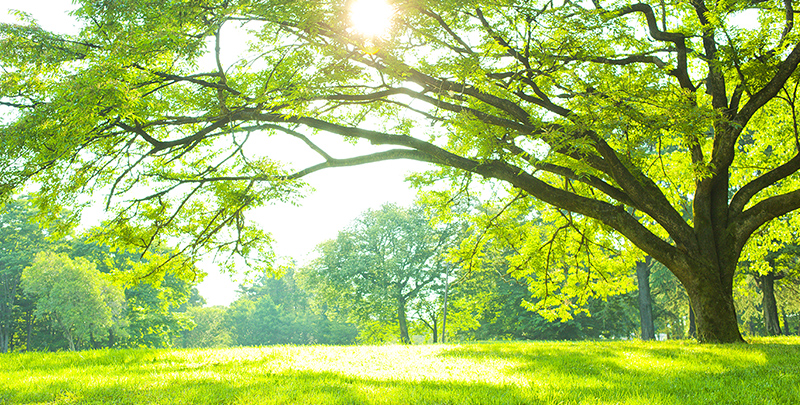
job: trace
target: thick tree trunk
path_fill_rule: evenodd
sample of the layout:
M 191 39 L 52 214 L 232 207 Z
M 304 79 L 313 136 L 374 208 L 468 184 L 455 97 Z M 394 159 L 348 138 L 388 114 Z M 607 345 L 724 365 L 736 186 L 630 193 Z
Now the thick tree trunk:
M 641 329 L 641 339 L 646 340 L 655 340 L 655 334 L 652 310 L 652 304 L 650 286 L 649 282 L 651 257 L 647 257 L 644 261 L 637 262 L 636 269 L 638 285 L 638 296 L 640 317 Z
M 397 299 L 397 312 L 398 322 L 400 330 L 400 342 L 403 344 L 410 344 L 411 342 L 408 331 L 407 319 L 406 314 L 405 306 L 406 302 L 402 297 Z
M 757 276 L 758 284 L 762 291 L 762 311 L 764 320 L 764 324 L 767 335 L 772 336 L 782 335 L 779 321 L 777 304 L 774 289 L 774 285 L 776 278 L 775 272 L 770 272 L 763 275 Z
M 740 343 L 744 342 L 739 330 L 737 317 L 733 300 L 732 289 L 732 282 L 726 289 L 719 280 L 712 277 L 695 279 L 695 282 L 685 286 L 688 294 L 692 310 L 695 316 L 697 338 L 700 342 L 713 343 Z

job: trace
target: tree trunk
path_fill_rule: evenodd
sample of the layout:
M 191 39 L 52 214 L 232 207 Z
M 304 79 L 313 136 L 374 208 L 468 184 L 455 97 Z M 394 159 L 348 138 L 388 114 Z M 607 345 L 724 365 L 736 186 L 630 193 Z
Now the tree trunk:
M 783 320 L 783 325 L 784 325 L 783 329 L 783 333 L 788 336 L 792 334 L 791 330 L 789 326 L 788 318 L 785 311 L 785 308 L 781 308 L 781 312 Z
M 31 310 L 27 312 L 27 318 L 25 347 L 25 351 L 28 352 L 32 351 L 31 342 L 32 338 L 31 338 L 33 331 L 33 311 Z
M 400 296 L 397 300 L 397 312 L 398 322 L 400 330 L 400 342 L 403 344 L 410 344 L 411 342 L 408 331 L 408 327 L 407 322 L 405 304 L 406 304 L 405 300 Z
M 774 289 L 774 283 L 776 279 L 776 276 L 774 272 L 770 271 L 769 273 L 763 275 L 757 276 L 758 284 L 762 291 L 762 309 L 766 333 L 770 336 L 777 336 L 782 334 L 779 322 L 778 312 Z
M 9 351 L 10 333 L 10 328 L 6 328 L 4 324 L 0 330 L 0 353 L 6 353 Z
M 6 353 L 9 351 L 14 327 L 13 327 L 15 320 L 13 314 L 16 292 L 20 281 L 19 277 L 14 277 L 2 272 L 0 280 L 0 353 Z
M 64 333 L 64 335 L 68 342 L 70 351 L 76 351 L 76 348 L 73 336 L 71 332 L 68 331 Z
M 732 287 L 732 279 L 727 289 L 718 278 L 701 276 L 691 283 L 685 284 L 694 316 L 696 327 L 696 334 L 698 341 L 706 343 L 740 343 L 744 342 L 739 330 L 737 317 L 733 300 Z
M 651 258 L 649 256 L 643 261 L 637 262 L 636 269 L 638 285 L 638 296 L 640 317 L 641 329 L 641 339 L 646 340 L 655 340 L 655 334 L 652 310 L 652 304 L 650 287 L 649 282 Z
M 441 343 L 446 343 L 446 332 L 448 309 L 448 302 L 449 280 L 449 271 L 447 271 L 445 279 L 445 286 L 443 308 L 443 317 L 442 330 Z
M 697 337 L 696 328 L 695 313 L 690 304 L 689 309 L 689 326 L 687 336 L 688 334 L 688 338 L 695 338 Z
M 437 343 L 438 341 L 438 321 L 436 317 L 434 316 L 432 320 L 433 325 L 432 330 L 432 343 Z

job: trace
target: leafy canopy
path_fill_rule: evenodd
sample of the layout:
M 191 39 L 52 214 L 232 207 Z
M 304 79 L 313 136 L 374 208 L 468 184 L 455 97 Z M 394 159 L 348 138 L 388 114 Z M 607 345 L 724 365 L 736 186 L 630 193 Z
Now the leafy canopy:
M 632 269 L 637 247 L 668 267 L 686 287 L 697 314 L 701 340 L 739 341 L 731 290 L 737 262 L 754 231 L 800 206 L 797 172 L 800 160 L 796 113 L 797 68 L 800 52 L 792 1 L 660 1 L 654 4 L 596 0 L 590 3 L 508 0 L 478 1 L 395 0 L 394 22 L 386 37 L 368 37 L 349 27 L 348 1 L 215 0 L 107 2 L 84 0 L 75 15 L 86 25 L 78 38 L 55 35 L 35 25 L 2 25 L 0 36 L 0 102 L 14 110 L 4 121 L 0 158 L 2 194 L 34 181 L 46 206 L 72 203 L 84 190 L 102 194 L 112 215 L 99 237 L 147 249 L 164 239 L 180 239 L 179 254 L 192 256 L 209 249 L 270 266 L 269 237 L 245 218 L 251 208 L 274 201 L 292 201 L 304 191 L 303 177 L 324 168 L 357 165 L 387 159 L 410 159 L 437 164 L 443 169 L 416 178 L 423 184 L 445 179 L 452 191 L 443 200 L 482 190 L 478 176 L 494 187 L 499 212 L 527 210 L 570 241 L 569 253 L 614 255 L 618 264 Z M 527 260 L 542 253 L 543 240 L 516 235 L 518 256 L 510 259 L 546 281 L 564 272 L 565 294 L 581 279 L 618 278 L 610 261 L 576 263 L 580 270 Z M 372 152 L 336 155 L 327 142 L 339 138 L 348 143 L 372 143 Z M 303 148 L 310 160 L 294 159 L 286 148 Z M 501 227 L 504 215 L 486 221 Z

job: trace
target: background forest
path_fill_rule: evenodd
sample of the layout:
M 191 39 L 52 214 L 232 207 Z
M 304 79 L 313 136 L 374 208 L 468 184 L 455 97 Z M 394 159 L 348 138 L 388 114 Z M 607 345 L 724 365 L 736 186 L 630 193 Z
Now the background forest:
M 0 336 L 3 352 L 77 350 L 107 347 L 212 347 L 286 344 L 431 343 L 446 341 L 496 340 L 557 340 L 649 338 L 678 339 L 691 337 L 693 324 L 685 290 L 668 270 L 653 260 L 644 261 L 623 291 L 603 298 L 588 298 L 585 304 L 565 316 L 547 319 L 533 310 L 539 304 L 526 283 L 537 281 L 512 275 L 501 247 L 484 251 L 480 269 L 461 268 L 449 252 L 463 247 L 478 229 L 469 223 L 432 223 L 428 208 L 421 203 L 412 207 L 388 206 L 365 212 L 335 238 L 318 246 L 314 260 L 304 265 L 288 265 L 273 273 L 258 274 L 239 288 L 238 298 L 228 306 L 207 306 L 194 287 L 203 275 L 188 263 L 163 261 L 163 257 L 109 249 L 51 223 L 46 229 L 36 224 L 37 211 L 28 198 L 20 198 L 7 203 L 0 212 Z M 787 248 L 767 258 L 771 273 L 748 271 L 750 263 L 744 262 L 735 288 L 740 327 L 747 336 L 800 333 L 798 250 Z M 653 325 L 649 331 L 643 313 L 649 308 Z M 167 253 L 167 246 L 155 250 Z

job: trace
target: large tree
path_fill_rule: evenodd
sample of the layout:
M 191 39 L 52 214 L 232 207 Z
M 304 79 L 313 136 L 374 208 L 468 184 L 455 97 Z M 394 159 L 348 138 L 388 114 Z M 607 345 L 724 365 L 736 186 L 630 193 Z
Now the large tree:
M 357 165 L 386 159 L 408 159 L 439 164 L 443 172 L 419 180 L 450 179 L 456 190 L 465 191 L 473 174 L 503 186 L 515 197 L 508 204 L 529 204 L 527 196 L 544 204 L 531 214 L 550 210 L 562 216 L 561 225 L 584 235 L 576 249 L 587 248 L 596 236 L 604 247 L 619 248 L 628 242 L 669 268 L 686 288 L 696 317 L 698 339 L 711 342 L 741 342 L 731 291 L 737 262 L 753 231 L 800 206 L 798 136 L 796 120 L 797 69 L 800 53 L 793 1 L 763 0 L 714 2 L 706 0 L 642 2 L 594 0 L 590 3 L 515 0 L 459 1 L 395 0 L 393 22 L 383 35 L 371 37 L 348 17 L 348 0 L 196 0 L 184 2 L 83 0 L 76 14 L 85 27 L 77 38 L 53 34 L 32 23 L 0 27 L 0 102 L 17 111 L 4 119 L 0 147 L 0 189 L 4 193 L 36 180 L 45 208 L 67 202 L 86 189 L 106 194 L 106 205 L 117 217 L 106 227 L 108 238 L 148 248 L 161 236 L 188 235 L 181 251 L 187 255 L 210 248 L 254 258 L 268 257 L 264 235 L 244 219 L 248 209 L 275 199 L 290 199 L 301 190 L 303 176 L 325 168 Z M 367 141 L 379 148 L 365 154 L 337 157 L 319 145 L 336 136 L 346 142 Z M 316 154 L 318 162 L 302 168 L 282 162 L 281 146 L 302 147 Z M 295 144 L 270 144 L 268 136 L 294 136 Z M 685 203 L 692 215 L 682 216 Z

